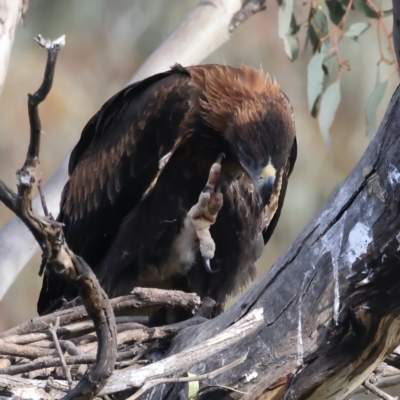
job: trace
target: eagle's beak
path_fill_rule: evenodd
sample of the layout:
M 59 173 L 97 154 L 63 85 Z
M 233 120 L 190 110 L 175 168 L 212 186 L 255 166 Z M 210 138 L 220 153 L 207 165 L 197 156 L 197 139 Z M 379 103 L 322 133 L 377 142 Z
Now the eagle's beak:
M 275 178 L 274 176 L 270 176 L 266 178 L 263 178 L 257 185 L 257 191 L 260 204 L 261 207 L 265 207 L 268 204 L 272 194 L 274 188 Z
M 254 187 L 255 187 L 260 207 L 264 207 L 268 204 L 274 189 L 275 179 L 277 171 L 272 164 L 269 164 L 261 170 L 261 169 L 246 167 L 242 162 L 242 165 L 246 172 L 248 176 L 253 182 Z

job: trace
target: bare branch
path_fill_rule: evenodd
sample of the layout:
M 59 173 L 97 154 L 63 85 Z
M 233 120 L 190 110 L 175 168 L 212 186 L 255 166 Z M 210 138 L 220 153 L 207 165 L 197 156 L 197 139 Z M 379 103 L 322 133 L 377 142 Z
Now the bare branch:
M 74 255 L 69 249 L 65 242 L 61 226 L 50 218 L 43 218 L 32 209 L 32 190 L 36 177 L 40 144 L 41 124 L 38 109 L 38 105 L 44 100 L 51 89 L 58 52 L 65 42 L 66 38 L 62 37 L 54 41 L 47 41 L 38 35 L 37 41 L 41 46 L 46 48 L 48 54 L 44 77 L 40 88 L 32 95 L 28 96 L 28 109 L 31 132 L 30 141 L 24 166 L 17 172 L 18 184 L 18 195 L 14 204 L 10 202 L 16 215 L 24 222 L 39 244 L 43 252 L 43 257 L 61 277 L 75 284 L 88 314 L 92 319 L 95 326 L 98 339 L 97 360 L 95 367 L 86 375 L 82 378 L 78 385 L 65 396 L 64 400 L 72 399 L 83 394 L 89 399 L 95 396 L 104 384 L 114 367 L 117 354 L 115 318 L 107 296 L 101 287 L 95 275 L 83 259 Z M 1 344 L 5 351 L 10 351 L 10 347 L 17 346 L 5 343 Z M 7 197 L 7 193 L 3 193 L 0 198 Z M 1 185 L 0 190 L 5 188 Z M 39 352 L 45 349 L 38 349 Z
M 194 365 L 210 357 L 214 357 L 221 351 L 230 347 L 244 338 L 251 339 L 264 322 L 263 309 L 259 308 L 254 310 L 213 338 L 174 355 L 168 357 L 162 360 L 140 368 L 115 371 L 99 394 L 101 396 L 132 388 L 138 388 L 143 386 L 147 381 L 166 378 L 176 374 L 181 374 L 189 369 Z M 8 392 L 17 394 L 23 399 L 28 399 L 34 394 L 46 400 L 62 395 L 68 387 L 66 382 L 61 380 L 53 381 L 50 387 L 42 380 L 31 380 L 19 378 L 15 376 L 0 375 L 0 392 L 6 388 Z M 70 358 L 66 357 L 67 364 Z M 43 392 L 46 387 L 47 391 Z
M 132 78 L 130 83 L 140 80 L 157 73 L 167 70 L 177 62 L 185 66 L 197 64 L 211 54 L 224 43 L 229 40 L 233 30 L 255 13 L 265 9 L 264 4 L 266 0 L 200 0 L 198 4 L 182 23 L 142 65 Z
M 140 390 L 126 400 L 135 400 L 139 398 L 143 394 L 150 389 L 158 385 L 165 383 L 185 383 L 204 380 L 208 379 L 212 379 L 217 376 L 231 369 L 245 361 L 247 357 L 247 353 L 246 355 L 235 361 L 225 366 L 211 372 L 205 374 L 187 377 L 173 378 L 164 378 L 151 380 L 146 382 Z
M 397 397 L 393 397 L 384 392 L 371 383 L 370 383 L 368 379 L 363 383 L 363 385 L 364 387 L 380 398 L 384 400 L 396 400 L 399 398 Z
M 172 291 L 159 289 L 141 288 L 135 288 L 131 295 L 115 298 L 109 301 L 114 312 L 118 312 L 137 308 L 159 306 L 182 307 L 189 310 L 195 310 L 201 303 L 200 299 L 196 294 L 179 291 Z M 86 309 L 82 306 L 72 308 L 58 311 L 52 314 L 34 318 L 29 321 L 11 329 L 0 333 L 0 338 L 4 338 L 11 335 L 21 335 L 47 329 L 50 323 L 54 322 L 56 317 L 60 317 L 60 325 L 63 326 L 88 317 Z
M 64 370 L 65 376 L 68 382 L 70 391 L 72 388 L 72 380 L 71 373 L 66 363 L 64 355 L 62 350 L 57 336 L 57 332 L 56 332 L 59 327 L 59 322 L 60 324 L 59 316 L 56 320 L 56 324 L 55 325 L 51 324 L 49 330 L 53 338 L 53 340 Z

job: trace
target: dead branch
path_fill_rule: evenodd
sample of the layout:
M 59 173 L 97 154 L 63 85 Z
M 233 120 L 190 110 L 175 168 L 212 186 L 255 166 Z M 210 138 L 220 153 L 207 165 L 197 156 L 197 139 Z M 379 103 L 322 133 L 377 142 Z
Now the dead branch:
M 3 182 L 0 186 L 0 199 L 24 222 L 39 244 L 43 252 L 43 258 L 61 277 L 74 283 L 86 309 L 95 326 L 98 339 L 97 361 L 95 366 L 64 399 L 71 399 L 80 397 L 93 398 L 101 388 L 113 370 L 116 358 L 116 332 L 114 315 L 107 297 L 90 268 L 81 258 L 76 256 L 70 251 L 65 242 L 60 224 L 50 218 L 42 217 L 32 209 L 32 197 L 33 185 L 36 180 L 36 170 L 39 160 L 41 125 L 38 109 L 38 105 L 43 102 L 50 91 L 52 85 L 57 57 L 60 49 L 65 44 L 65 36 L 53 41 L 47 41 L 39 35 L 36 39 L 40 46 L 46 48 L 48 55 L 43 81 L 39 89 L 32 95 L 28 95 L 28 110 L 30 126 L 30 140 L 25 162 L 22 168 L 17 172 L 18 184 L 18 193 L 14 194 Z M 18 346 L 2 343 L 3 347 L 8 348 Z M 42 352 L 45 350 L 35 349 Z
M 123 370 L 114 372 L 106 385 L 99 394 L 100 396 L 114 393 L 131 388 L 140 388 L 148 381 L 156 379 L 161 379 L 176 375 L 180 375 L 186 371 L 192 366 L 228 348 L 244 338 L 251 339 L 263 323 L 264 319 L 262 309 L 255 309 L 239 321 L 230 326 L 215 337 L 198 345 L 192 347 L 182 352 L 141 368 Z M 25 379 L 14 376 L 0 375 L 0 393 L 7 392 L 12 393 L 21 397 L 21 399 L 27 399 L 34 395 L 42 399 L 53 399 L 58 397 L 68 390 L 68 385 L 66 381 L 60 380 L 53 380 L 50 387 L 45 381 L 37 379 Z M 65 357 L 68 363 L 69 357 Z
M 63 369 L 64 369 L 65 377 L 67 380 L 69 387 L 70 391 L 72 388 L 72 380 L 71 373 L 66 363 L 63 352 L 60 345 L 57 335 L 57 330 L 59 326 L 59 317 L 58 319 L 57 317 L 55 326 L 54 327 L 51 323 L 49 330 L 53 339 L 54 343 L 56 349 L 62 365 Z
M 397 400 L 398 398 L 399 397 L 395 397 L 395 398 L 389 395 L 378 388 L 367 380 L 363 383 L 363 385 L 364 387 L 380 398 L 384 400 Z
M 110 303 L 113 310 L 116 313 L 138 308 L 157 306 L 181 307 L 190 310 L 196 310 L 201 303 L 200 299 L 196 294 L 190 293 L 185 293 L 181 291 L 171 291 L 159 289 L 141 288 L 135 288 L 131 295 L 110 299 Z M 61 310 L 51 314 L 34 318 L 18 326 L 6 331 L 0 333 L 0 338 L 4 338 L 11 335 L 22 335 L 47 329 L 50 323 L 54 323 L 56 317 L 60 317 L 60 326 L 68 325 L 76 321 L 88 318 L 88 314 L 86 310 L 82 305 L 64 310 Z

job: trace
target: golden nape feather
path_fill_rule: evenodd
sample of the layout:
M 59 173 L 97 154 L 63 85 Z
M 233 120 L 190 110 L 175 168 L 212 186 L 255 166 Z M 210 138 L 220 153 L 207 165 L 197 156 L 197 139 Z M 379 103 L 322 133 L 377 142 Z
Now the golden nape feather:
M 241 289 L 256 276 L 255 263 L 273 232 L 280 216 L 289 176 L 294 166 L 297 150 L 292 106 L 277 83 L 261 70 L 255 70 L 244 66 L 237 68 L 221 65 L 209 65 L 186 67 L 176 65 L 170 70 L 129 86 L 112 97 L 87 124 L 70 158 L 69 179 L 63 191 L 58 221 L 62 222 L 66 240 L 71 249 L 89 263 L 108 295 L 112 297 L 128 293 L 139 284 L 156 287 L 178 289 L 210 297 L 218 303 L 214 313 L 221 312 L 228 297 Z M 78 293 L 47 268 L 38 305 L 39 314 L 50 312 L 62 304 L 62 297 L 70 301 Z M 204 250 L 202 237 L 196 229 L 203 217 L 208 231 L 208 254 Z M 211 185 L 209 175 L 212 165 L 219 171 Z M 181 310 L 175 310 L 174 320 L 186 318 L 187 314 Z M 211 194 L 203 205 L 199 197 L 205 191 Z

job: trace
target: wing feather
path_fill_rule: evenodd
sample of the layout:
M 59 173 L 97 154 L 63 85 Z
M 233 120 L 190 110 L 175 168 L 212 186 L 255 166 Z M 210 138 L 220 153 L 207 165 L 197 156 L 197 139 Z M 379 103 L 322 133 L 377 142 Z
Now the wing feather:
M 83 257 L 96 272 L 96 264 L 104 255 L 116 234 L 123 218 L 141 201 L 144 194 L 160 174 L 159 163 L 160 159 L 173 150 L 179 136 L 184 130 L 179 127 L 189 107 L 190 92 L 193 90 L 188 84 L 190 77 L 185 69 L 176 69 L 156 75 L 130 86 L 118 93 L 105 103 L 101 109 L 88 123 L 82 133 L 80 140 L 71 154 L 69 165 L 69 179 L 63 191 L 61 202 L 61 209 L 58 220 L 65 224 L 64 232 L 68 244 L 73 251 Z M 74 290 L 49 270 L 46 274 L 38 304 L 38 313 L 48 312 L 62 296 L 69 297 L 75 296 Z

